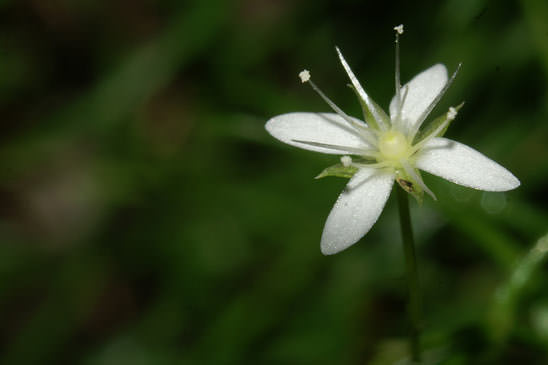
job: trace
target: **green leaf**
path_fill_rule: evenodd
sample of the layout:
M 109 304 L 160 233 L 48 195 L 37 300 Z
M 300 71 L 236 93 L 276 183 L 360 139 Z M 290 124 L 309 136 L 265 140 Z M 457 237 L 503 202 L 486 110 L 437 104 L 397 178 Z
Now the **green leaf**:
M 413 144 L 417 144 L 429 136 L 438 128 L 447 121 L 447 112 L 442 115 L 436 118 L 430 122 L 425 126 L 422 127 L 417 134 L 414 139 Z M 454 119 L 449 121 L 449 122 L 440 132 L 439 131 L 435 137 L 442 137 L 446 132 L 450 125 Z M 457 112 L 461 109 L 465 102 L 462 103 L 455 107 L 454 107 Z
M 315 177 L 315 179 L 318 179 L 330 176 L 333 176 L 347 178 L 351 178 L 358 170 L 359 169 L 353 166 L 348 166 L 346 167 L 339 163 L 339 164 L 334 165 L 327 168 L 323 170 L 320 174 Z
M 548 253 L 548 233 L 538 240 L 534 247 L 518 262 L 508 280 L 498 288 L 493 305 L 488 318 L 488 322 L 491 332 L 492 337 L 496 340 L 501 341 L 505 340 L 510 334 L 517 319 L 517 309 L 521 298 L 526 288 L 540 268 Z

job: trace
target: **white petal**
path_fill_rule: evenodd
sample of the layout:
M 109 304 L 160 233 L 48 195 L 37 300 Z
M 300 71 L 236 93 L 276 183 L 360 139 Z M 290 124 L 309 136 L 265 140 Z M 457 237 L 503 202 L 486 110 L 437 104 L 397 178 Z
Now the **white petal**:
M 402 87 L 402 91 L 408 88 L 406 98 L 402 107 L 401 117 L 408 131 L 410 130 L 422 114 L 429 106 L 446 84 L 448 80 L 447 70 L 445 66 L 441 64 L 437 64 L 415 76 L 412 80 Z M 393 97 L 390 106 L 390 116 L 393 121 L 398 113 L 396 97 Z
M 520 182 L 515 176 L 502 166 L 475 150 L 463 144 L 444 138 L 433 138 L 425 144 L 417 156 L 416 167 L 423 170 L 446 179 L 457 184 L 480 190 L 489 191 L 505 191 L 513 189 L 519 186 Z
M 343 150 L 305 144 L 297 142 L 297 140 L 335 145 L 343 146 L 362 149 L 370 148 L 370 146 L 360 138 L 359 133 L 354 129 L 341 117 L 334 113 L 315 113 L 296 112 L 276 116 L 272 118 L 266 123 L 265 128 L 272 136 L 285 143 L 308 150 L 331 154 L 349 154 Z M 365 127 L 365 123 L 353 117 L 358 122 Z
M 321 250 L 324 255 L 329 255 L 337 253 L 345 249 L 355 243 L 366 234 L 377 220 L 382 211 L 389 196 L 394 180 L 394 173 L 371 168 L 362 168 L 350 180 L 345 189 L 339 196 L 326 221 L 321 240 Z

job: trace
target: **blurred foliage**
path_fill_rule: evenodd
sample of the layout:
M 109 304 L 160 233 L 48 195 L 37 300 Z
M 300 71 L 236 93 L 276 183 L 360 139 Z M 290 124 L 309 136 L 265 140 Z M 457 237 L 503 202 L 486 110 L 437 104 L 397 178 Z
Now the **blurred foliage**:
M 318 249 L 323 222 L 345 182 L 341 178 L 313 179 L 321 170 L 337 162 L 333 157 L 294 149 L 277 142 L 263 130 L 269 117 L 291 111 L 329 111 L 321 99 L 297 80 L 297 73 L 305 67 L 312 71 L 316 81 L 349 115 L 361 115 L 332 46 L 338 45 L 374 98 L 386 107 L 393 88 L 393 25 L 405 23 L 401 46 L 403 81 L 436 62 L 444 62 L 451 71 L 462 61 L 460 73 L 438 109 L 467 102 L 446 135 L 478 149 L 510 169 L 523 183 L 519 189 L 505 193 L 485 193 L 463 188 L 434 177 L 425 178 L 440 200 L 413 207 L 425 312 L 423 343 L 428 364 L 545 364 L 548 357 L 548 289 L 545 259 L 546 239 L 537 242 L 548 230 L 546 183 L 548 179 L 548 6 L 545 0 L 455 0 L 408 2 L 250 0 L 156 1 L 149 0 L 79 1 L 0 1 L 0 101 L 2 128 L 0 147 L 0 288 L 0 364 L 377 364 L 400 363 L 406 356 L 405 281 L 395 203 L 391 199 L 377 224 L 362 241 L 337 256 L 323 257 Z

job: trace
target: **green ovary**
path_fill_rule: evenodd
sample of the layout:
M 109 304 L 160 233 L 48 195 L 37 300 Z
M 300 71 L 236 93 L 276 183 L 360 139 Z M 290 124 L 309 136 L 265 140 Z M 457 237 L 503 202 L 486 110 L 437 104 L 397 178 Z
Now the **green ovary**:
M 378 145 L 379 151 L 384 161 L 392 161 L 397 162 L 403 159 L 408 158 L 411 150 L 410 145 L 407 140 L 405 136 L 399 131 L 392 130 L 386 132 L 380 136 Z

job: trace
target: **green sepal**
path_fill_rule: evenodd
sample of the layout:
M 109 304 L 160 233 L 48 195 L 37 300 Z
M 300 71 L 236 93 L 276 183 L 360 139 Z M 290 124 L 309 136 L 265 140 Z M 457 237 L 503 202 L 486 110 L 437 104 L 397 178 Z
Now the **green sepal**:
M 350 166 L 345 167 L 340 163 L 329 167 L 323 170 L 320 174 L 315 177 L 315 179 L 318 179 L 330 176 L 333 176 L 346 178 L 350 178 L 358 171 L 358 167 Z
M 417 182 L 416 182 L 403 170 L 398 170 L 396 177 L 396 181 L 402 189 L 414 197 L 418 204 L 422 205 L 424 198 L 424 191 Z M 415 169 L 416 173 L 420 174 L 420 172 Z
M 420 129 L 414 139 L 413 144 L 416 144 L 423 140 L 436 130 L 438 127 L 447 121 L 447 112 L 442 115 L 436 118 Z M 446 132 L 449 127 L 453 121 L 452 119 L 438 134 L 433 137 L 442 137 Z M 455 107 L 454 108 L 457 112 L 461 109 L 465 102 L 462 103 Z
M 374 118 L 373 113 L 369 108 L 366 103 L 361 97 L 353 85 L 347 83 L 347 86 L 353 90 L 361 106 L 365 121 L 369 127 L 375 130 L 379 131 L 380 127 L 377 120 Z M 370 99 L 373 106 L 374 110 L 380 117 L 387 127 L 390 127 L 391 123 L 389 116 L 385 112 L 371 97 Z

